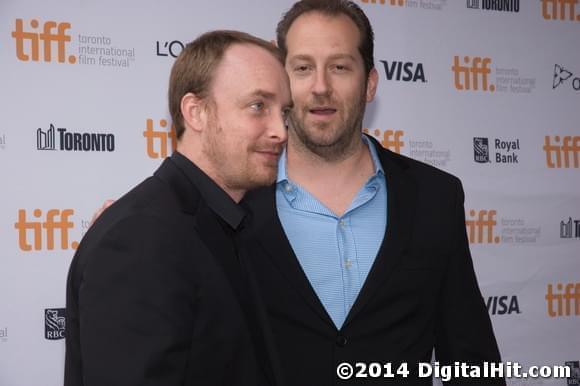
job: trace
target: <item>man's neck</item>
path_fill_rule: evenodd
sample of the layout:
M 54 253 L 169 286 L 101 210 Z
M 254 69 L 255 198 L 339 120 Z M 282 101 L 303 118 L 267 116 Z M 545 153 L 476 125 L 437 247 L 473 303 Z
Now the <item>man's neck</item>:
M 340 216 L 347 210 L 357 193 L 364 185 L 370 176 L 374 174 L 374 166 L 369 149 L 360 136 L 348 154 L 342 158 L 334 160 L 327 160 L 309 151 L 303 147 L 295 145 L 290 139 L 287 149 L 287 172 L 288 178 L 305 189 L 336 214 Z
M 193 149 L 190 147 L 182 146 L 178 143 L 176 150 L 191 161 L 222 189 L 227 195 L 231 197 L 234 202 L 239 203 L 245 195 L 246 190 L 240 189 L 233 189 L 227 186 L 220 174 L 212 164 L 208 162 L 207 157 L 204 157 L 200 149 Z

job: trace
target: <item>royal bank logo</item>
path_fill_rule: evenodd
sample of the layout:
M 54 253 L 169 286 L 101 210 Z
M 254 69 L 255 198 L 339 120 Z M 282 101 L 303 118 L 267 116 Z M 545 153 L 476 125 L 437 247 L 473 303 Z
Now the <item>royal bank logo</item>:
M 156 56 L 165 57 L 171 57 L 176 58 L 181 52 L 185 46 L 181 41 L 177 40 L 171 41 L 156 41 Z
M 474 161 L 478 163 L 491 163 L 493 161 L 500 164 L 515 164 L 519 163 L 519 158 L 520 144 L 519 139 L 514 139 L 508 140 L 496 138 L 492 141 L 494 152 L 492 153 L 490 148 L 489 139 L 485 137 L 473 137 Z M 493 158 L 489 155 L 493 153 Z
M 488 138 L 480 137 L 473 137 L 474 155 L 474 161 L 478 163 L 490 163 L 489 150 L 489 142 Z
M 45 309 L 45 339 L 50 340 L 59 340 L 65 338 L 65 326 L 66 322 L 65 317 L 65 308 L 55 308 L 51 309 Z
M 379 60 L 383 65 L 386 79 L 390 81 L 417 82 L 426 83 L 425 71 L 422 63 L 407 62 L 399 61 L 393 61 Z
M 577 10 L 578 0 L 541 0 L 541 9 L 542 15 L 545 20 L 572 21 L 580 21 L 580 13 L 576 13 L 580 10 L 578 8 Z
M 0 327 L 0 342 L 7 342 L 8 340 L 8 327 L 4 326 L 5 327 Z
M 26 252 L 35 251 L 61 249 L 59 250 L 77 249 L 79 244 L 77 241 L 70 242 L 70 232 L 76 225 L 70 220 L 74 213 L 74 209 L 48 209 L 45 215 L 41 209 L 34 209 L 32 212 L 32 219 L 29 218 L 30 211 L 23 209 L 19 209 L 17 221 L 13 224 L 17 232 L 19 249 Z
M 547 285 L 547 292 L 545 296 L 547 307 L 547 315 L 553 318 L 558 317 L 580 316 L 580 283 L 557 283 L 556 285 L 550 284 Z
M 566 361 L 564 365 L 570 368 L 570 375 L 567 379 L 567 385 L 580 385 L 580 361 Z
M 572 72 L 563 66 L 556 63 L 554 67 L 553 78 L 553 89 L 556 89 L 565 83 L 569 83 L 572 88 L 576 91 L 580 91 L 580 77 L 575 76 Z M 570 81 L 568 80 L 573 79 Z
M 30 62 L 63 63 L 123 68 L 129 67 L 135 59 L 135 48 L 117 47 L 113 42 L 113 38 L 106 36 L 94 36 L 70 33 L 72 26 L 70 22 L 46 21 L 42 22 L 37 19 L 26 20 L 18 17 L 11 35 L 15 43 L 15 54 L 17 59 L 24 62 Z M 73 41 L 73 36 L 77 46 L 77 54 L 70 54 L 71 50 L 70 45 Z
M 153 119 L 146 119 L 146 127 L 142 134 L 146 140 L 146 149 L 148 157 L 154 159 L 165 158 L 175 150 L 177 145 L 176 133 L 173 125 L 169 126 L 168 121 L 164 119 L 159 119 L 158 124 L 161 130 L 155 129 Z
M 55 150 L 64 151 L 87 152 L 111 152 L 115 151 L 115 135 L 108 133 L 90 133 L 86 132 L 82 133 L 76 132 L 72 132 L 65 128 L 61 127 L 56 127 L 51 123 L 47 129 L 38 128 L 36 132 L 37 150 Z
M 560 238 L 569 239 L 576 238 L 580 239 L 580 220 L 569 217 L 567 221 L 560 221 Z
M 486 304 L 488 311 L 491 315 L 507 315 L 515 313 L 516 314 L 520 314 L 521 312 L 517 296 L 513 295 L 508 296 L 504 295 L 502 296 L 491 296 L 487 298 Z
M 543 149 L 546 155 L 546 164 L 548 168 L 580 168 L 580 136 L 565 136 L 561 137 L 558 135 L 552 136 L 545 136 L 545 139 Z
M 478 9 L 488 11 L 512 12 L 516 13 L 519 12 L 520 4 L 520 0 L 500 0 L 502 1 L 494 0 L 467 0 L 467 8 L 474 9 Z

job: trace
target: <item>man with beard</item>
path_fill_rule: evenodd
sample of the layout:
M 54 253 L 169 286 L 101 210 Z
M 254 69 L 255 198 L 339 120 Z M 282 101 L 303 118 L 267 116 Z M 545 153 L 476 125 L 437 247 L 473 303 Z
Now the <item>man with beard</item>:
M 361 134 L 365 105 L 374 98 L 378 77 L 373 60 L 373 32 L 367 17 L 355 3 L 343 0 L 305 0 L 295 3 L 278 24 L 277 38 L 290 79 L 294 108 L 291 114 L 287 148 L 280 159 L 276 185 L 249 193 L 243 201 L 252 209 L 243 245 L 266 305 L 287 386 L 314 386 L 377 384 L 431 385 L 431 378 L 417 376 L 418 363 L 430 362 L 433 350 L 441 365 L 463 362 L 478 365 L 485 361 L 500 362 L 500 357 L 490 320 L 477 283 L 466 237 L 462 185 L 456 177 L 427 165 L 384 149 L 372 138 Z M 450 380 L 449 385 L 506 385 L 503 379 L 459 379 Z M 344 362 L 351 364 L 356 372 L 349 380 L 339 379 L 338 366 Z M 371 377 L 368 365 L 379 364 L 380 377 Z
M 278 24 L 277 38 L 290 79 L 294 108 L 291 114 L 287 149 L 280 159 L 277 182 L 274 186 L 250 193 L 244 201 L 252 211 L 251 232 L 245 241 L 270 317 L 287 384 L 291 386 L 349 384 L 394 384 L 431 385 L 431 378 L 417 376 L 418 362 L 430 362 L 433 350 L 440 364 L 452 364 L 456 361 L 479 365 L 485 361 L 499 362 L 500 358 L 491 323 L 476 280 L 466 236 L 462 185 L 456 177 L 427 165 L 381 148 L 375 140 L 362 134 L 362 121 L 366 104 L 374 98 L 379 77 L 373 63 L 373 32 L 368 19 L 355 3 L 343 0 L 305 0 L 295 3 Z M 505 385 L 504 379 L 458 379 L 448 384 Z M 337 366 L 345 361 L 356 370 L 350 381 L 339 379 L 345 376 Z M 371 377 L 367 368 L 356 363 L 379 363 L 380 377 Z
M 173 65 L 169 88 L 169 107 L 178 139 L 177 151 L 150 177 L 119 200 L 98 219 L 84 237 L 71 264 L 67 287 L 67 312 L 65 386 L 194 385 L 279 385 L 280 379 L 275 365 L 269 326 L 251 273 L 247 270 L 243 253 L 238 251 L 237 238 L 247 213 L 237 204 L 247 190 L 270 184 L 275 180 L 278 160 L 287 137 L 285 116 L 291 107 L 289 84 L 278 50 L 266 41 L 236 31 L 216 31 L 202 35 L 186 47 Z

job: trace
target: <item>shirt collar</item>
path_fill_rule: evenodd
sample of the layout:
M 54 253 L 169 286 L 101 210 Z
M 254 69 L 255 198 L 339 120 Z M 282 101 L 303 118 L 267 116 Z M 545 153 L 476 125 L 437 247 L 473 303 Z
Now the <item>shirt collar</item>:
M 171 159 L 185 174 L 190 181 L 198 190 L 201 196 L 214 213 L 235 230 L 239 227 L 247 213 L 243 208 L 239 205 L 221 188 L 206 174 L 190 160 L 176 151 L 172 154 Z
M 369 149 L 375 173 L 372 175 L 375 176 L 380 174 L 384 175 L 384 171 L 381 163 L 378 157 L 378 154 L 374 144 L 368 139 L 366 135 L 362 135 L 362 141 Z M 285 181 L 289 181 L 287 174 L 287 151 L 285 147 L 280 157 L 278 165 L 277 184 Z

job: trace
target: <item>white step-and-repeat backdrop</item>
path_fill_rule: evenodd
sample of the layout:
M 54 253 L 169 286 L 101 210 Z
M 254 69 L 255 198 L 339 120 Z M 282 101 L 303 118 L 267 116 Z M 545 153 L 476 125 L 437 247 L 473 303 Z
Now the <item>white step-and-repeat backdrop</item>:
M 462 179 L 466 192 L 466 223 L 476 270 L 504 359 L 525 365 L 569 365 L 577 370 L 569 379 L 509 380 L 511 385 L 579 385 L 580 348 L 580 2 L 576 0 L 360 0 L 359 4 L 370 18 L 376 33 L 375 64 L 381 75 L 377 98 L 368 108 L 364 127 L 388 148 L 454 173 Z M 150 174 L 175 145 L 165 99 L 169 69 L 185 43 L 210 29 L 240 29 L 271 40 L 280 15 L 292 5 L 290 0 L 135 1 L 91 0 L 1 0 L 0 5 L 0 246 L 0 386 L 55 386 L 63 383 L 65 312 L 65 282 L 69 263 L 94 211 L 107 198 L 116 198 Z M 101 318 L 115 318 L 115 314 L 104 314 Z

